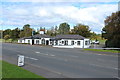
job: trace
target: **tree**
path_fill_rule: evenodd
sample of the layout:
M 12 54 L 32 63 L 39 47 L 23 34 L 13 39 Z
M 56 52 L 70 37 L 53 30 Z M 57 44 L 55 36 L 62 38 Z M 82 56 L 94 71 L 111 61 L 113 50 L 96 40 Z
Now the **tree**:
M 3 31 L 3 39 L 5 35 L 9 35 L 11 38 L 11 31 L 13 30 L 9 29 L 7 29 Z
M 21 31 L 19 35 L 20 39 L 21 38 L 25 37 L 25 35 L 24 31 Z
M 3 31 L 1 29 L 0 31 L 0 38 L 1 40 L 2 36 Z
M 21 30 L 19 35 L 20 39 L 22 37 L 27 37 L 32 36 L 32 27 L 31 29 L 29 24 L 27 24 L 23 26 L 23 30 Z
M 61 23 L 59 26 L 59 33 L 62 34 L 68 34 L 70 30 L 70 25 L 67 23 Z
M 10 39 L 10 35 L 5 35 L 4 38 L 6 40 Z
M 91 31 L 89 28 L 89 26 L 81 24 L 79 24 L 75 26 L 74 25 L 74 29 L 72 29 L 72 34 L 78 34 L 85 37 L 90 37 L 91 35 L 90 31 Z
M 46 34 L 51 36 L 55 36 L 55 28 L 53 27 L 52 26 L 49 30 L 48 29 Z
M 20 30 L 19 28 L 15 28 L 14 30 L 11 30 L 11 35 L 10 35 L 13 40 L 18 39 L 19 38 Z
M 120 19 L 120 11 L 119 11 L 115 13 L 112 13 L 112 15 L 107 17 L 105 21 L 103 22 L 105 22 L 105 26 L 102 30 L 102 37 L 108 40 L 106 42 L 106 47 L 115 47 L 120 48 L 120 21 L 119 23 Z

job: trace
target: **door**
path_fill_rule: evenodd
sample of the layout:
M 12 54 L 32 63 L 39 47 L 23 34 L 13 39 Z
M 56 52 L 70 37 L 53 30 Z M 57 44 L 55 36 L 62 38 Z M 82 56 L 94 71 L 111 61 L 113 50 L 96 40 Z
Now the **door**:
M 46 41 L 46 45 L 49 45 L 49 41 L 47 39 Z
M 34 44 L 34 40 L 32 40 L 32 46 Z

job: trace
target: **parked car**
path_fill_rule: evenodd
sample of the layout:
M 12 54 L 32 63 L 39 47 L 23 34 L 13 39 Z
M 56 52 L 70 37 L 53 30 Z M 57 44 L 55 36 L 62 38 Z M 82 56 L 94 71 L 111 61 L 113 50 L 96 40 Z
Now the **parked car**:
M 99 44 L 101 43 L 97 40 L 93 40 L 92 42 L 91 40 L 91 44 Z

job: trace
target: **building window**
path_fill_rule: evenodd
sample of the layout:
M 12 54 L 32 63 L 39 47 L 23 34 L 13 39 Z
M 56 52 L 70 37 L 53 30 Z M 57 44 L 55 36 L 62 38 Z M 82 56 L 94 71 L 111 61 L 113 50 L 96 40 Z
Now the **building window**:
M 89 41 L 85 41 L 85 45 L 89 45 Z
M 55 45 L 58 45 L 58 41 L 55 41 Z
M 28 40 L 28 43 L 30 43 L 30 40 Z
M 42 44 L 46 45 L 45 44 L 45 39 L 42 39 Z
M 74 45 L 74 41 L 71 41 L 71 45 Z
M 36 40 L 36 44 L 39 44 L 39 40 Z
M 68 45 L 68 41 L 65 41 L 65 45 Z
M 80 41 L 77 41 L 77 45 L 80 45 Z
M 64 44 L 64 41 L 62 41 L 62 44 Z

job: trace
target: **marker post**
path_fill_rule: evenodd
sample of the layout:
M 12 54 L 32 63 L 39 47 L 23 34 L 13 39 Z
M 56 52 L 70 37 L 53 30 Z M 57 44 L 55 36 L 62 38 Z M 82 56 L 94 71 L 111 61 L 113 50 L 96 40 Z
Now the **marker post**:
M 23 55 L 18 55 L 18 66 L 20 67 L 24 66 L 24 60 L 25 60 Z

